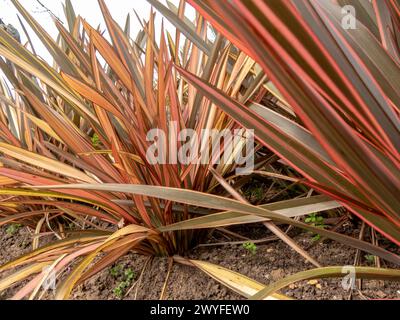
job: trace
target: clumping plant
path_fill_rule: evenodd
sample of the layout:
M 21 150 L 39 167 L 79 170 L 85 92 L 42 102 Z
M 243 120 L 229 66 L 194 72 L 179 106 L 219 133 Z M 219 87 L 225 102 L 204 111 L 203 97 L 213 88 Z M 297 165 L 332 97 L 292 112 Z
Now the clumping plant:
M 44 267 L 51 267 L 57 276 L 56 299 L 67 299 L 75 287 L 131 251 L 141 255 L 170 257 L 173 261 L 196 267 L 246 297 L 287 299 L 276 292 L 289 283 L 282 281 L 271 287 L 207 262 L 182 258 L 188 251 L 206 239 L 210 229 L 256 222 L 262 224 L 317 268 L 322 266 L 282 230 L 279 225 L 291 225 L 343 243 L 399 265 L 400 257 L 394 253 L 367 242 L 340 234 L 294 218 L 344 206 L 398 246 L 400 242 L 399 211 L 399 129 L 398 46 L 390 45 L 399 31 L 399 6 L 391 0 L 373 11 L 380 19 L 366 18 L 356 31 L 339 29 L 338 6 L 328 1 L 188 1 L 199 12 L 193 22 L 184 16 L 186 1 L 181 1 L 178 8 L 168 2 L 168 8 L 155 0 L 147 0 L 178 28 L 174 37 L 161 27 L 160 38 L 156 40 L 155 13 L 151 11 L 149 21 L 140 21 L 142 29 L 133 40 L 130 34 L 130 19 L 123 28 L 115 22 L 103 0 L 98 1 L 107 27 L 96 29 L 75 13 L 70 0 L 65 1 L 66 25 L 54 20 L 60 36 L 55 41 L 17 0 L 11 1 L 54 58 L 52 67 L 36 55 L 31 41 L 24 46 L 0 27 L 0 67 L 6 78 L 0 85 L 0 226 L 16 222 L 39 232 L 53 232 L 58 240 L 36 249 L 0 267 L 0 292 L 23 280 L 30 280 L 14 294 L 13 299 L 35 298 L 40 291 Z M 281 179 L 313 189 L 324 195 L 302 197 L 258 206 L 251 205 L 238 191 L 249 179 L 249 173 L 266 178 Z M 248 140 L 241 134 L 244 128 L 253 129 L 257 140 L 255 151 L 244 159 L 255 157 L 253 172 L 239 171 L 243 165 L 231 160 L 244 157 Z M 381 279 L 400 279 L 399 270 L 356 267 L 356 276 Z M 306 271 L 290 278 L 294 281 L 342 275 L 339 266 Z M 111 269 L 121 280 L 113 292 L 121 299 L 136 276 L 131 270 Z M 267 171 L 272 159 L 296 172 L 290 175 Z M 210 138 L 207 133 L 214 130 L 218 132 L 235 132 L 234 139 Z M 246 250 L 256 253 L 256 244 L 248 243 Z M 3 278 L 3 272 L 18 269 Z M 203 139 L 191 140 L 189 134 Z

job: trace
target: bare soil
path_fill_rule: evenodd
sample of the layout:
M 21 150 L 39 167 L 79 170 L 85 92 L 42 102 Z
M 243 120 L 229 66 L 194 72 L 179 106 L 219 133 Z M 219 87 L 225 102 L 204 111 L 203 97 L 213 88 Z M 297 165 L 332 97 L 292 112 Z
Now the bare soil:
M 187 254 L 189 258 L 207 261 L 220 265 L 248 276 L 264 284 L 268 284 L 285 276 L 312 268 L 310 264 L 280 241 L 274 241 L 263 244 L 259 244 L 254 255 L 239 245 L 212 246 L 195 248 Z M 169 262 L 167 258 L 150 258 L 131 253 L 122 258 L 111 267 L 99 273 L 75 289 L 72 298 L 82 300 L 102 300 L 119 299 L 113 290 L 125 279 L 120 276 L 113 274 L 112 269 L 117 267 L 122 270 L 131 269 L 135 275 L 128 288 L 124 290 L 124 299 L 159 299 L 166 279 Z M 296 299 L 310 299 L 314 300 L 329 299 L 339 300 L 354 299 L 400 299 L 400 283 L 369 280 L 364 280 L 358 288 L 350 293 L 343 289 L 341 283 L 342 279 L 323 279 L 316 283 L 300 282 L 285 289 L 281 292 Z M 163 298 L 173 300 L 187 299 L 206 300 L 234 300 L 243 298 L 212 279 L 199 270 L 192 267 L 174 263 L 170 275 Z M 353 265 L 356 251 L 343 245 L 327 240 L 315 245 L 310 234 L 304 233 L 292 233 L 292 237 L 323 265 Z M 0 228 L 0 265 L 28 251 L 31 247 L 31 236 L 26 228 L 22 228 L 12 235 L 8 234 L 5 228 Z M 244 235 L 249 234 L 256 235 L 262 238 L 271 235 L 259 226 L 240 227 L 234 231 Z M 0 294 L 0 300 L 9 298 L 22 286 L 20 284 Z M 217 235 L 209 240 L 213 242 L 228 241 Z M 396 267 L 381 260 L 381 267 Z M 357 229 L 344 231 L 357 237 Z M 374 265 L 364 259 L 363 265 Z M 389 247 L 389 249 L 398 250 L 398 248 Z

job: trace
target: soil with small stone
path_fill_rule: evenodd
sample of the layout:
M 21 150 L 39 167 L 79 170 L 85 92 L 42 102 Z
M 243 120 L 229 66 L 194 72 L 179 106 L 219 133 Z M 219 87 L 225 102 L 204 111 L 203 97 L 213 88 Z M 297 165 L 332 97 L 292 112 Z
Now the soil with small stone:
M 165 281 L 169 270 L 169 258 L 149 258 L 130 252 L 111 267 L 104 270 L 77 287 L 72 294 L 72 299 L 82 300 L 139 299 L 160 299 L 162 291 L 163 299 L 176 300 L 184 299 L 209 300 L 235 300 L 244 298 L 220 284 L 196 268 L 177 263 L 173 263 L 168 282 Z M 232 237 L 214 232 L 207 246 L 197 247 L 187 254 L 188 258 L 206 261 L 219 265 L 247 276 L 263 284 L 269 284 L 287 275 L 313 268 L 310 264 L 281 241 L 276 240 L 258 244 L 255 253 L 251 253 L 240 245 L 228 245 L 208 246 L 213 242 L 238 241 Z M 353 299 L 400 299 L 400 282 L 365 280 L 357 283 L 357 288 L 350 292 L 343 289 L 342 279 L 324 279 L 316 281 L 305 281 L 293 284 L 280 292 L 296 299 L 311 299 L 315 300 L 326 299 L 342 300 Z M 292 230 L 289 234 L 320 263 L 325 266 L 338 266 L 353 265 L 356 251 L 344 245 L 328 240 L 316 244 L 312 239 L 312 235 Z M 27 228 L 21 228 L 13 234 L 6 233 L 6 228 L 0 228 L 0 265 L 31 250 L 31 235 Z M 243 236 L 251 236 L 260 239 L 271 236 L 267 230 L 258 224 L 230 229 Z M 23 285 L 26 281 L 0 293 L 0 300 L 11 298 Z M 115 290 L 125 281 L 124 270 L 128 270 L 135 276 L 123 286 L 122 294 Z M 354 237 L 358 236 L 358 227 L 350 226 L 341 231 Z M 371 267 L 374 263 L 365 258 L 366 254 L 361 252 L 362 264 Z M 393 245 L 387 244 L 387 249 L 400 253 Z M 396 267 L 381 260 L 381 267 Z M 52 299 L 49 294 L 46 299 Z

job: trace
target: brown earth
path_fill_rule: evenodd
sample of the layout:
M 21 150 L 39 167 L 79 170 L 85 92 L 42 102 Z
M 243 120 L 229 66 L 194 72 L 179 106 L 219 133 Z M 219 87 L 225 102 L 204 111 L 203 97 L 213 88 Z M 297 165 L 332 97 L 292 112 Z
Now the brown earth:
M 274 241 L 263 244 L 258 244 L 254 255 L 239 245 L 233 245 L 202 247 L 193 250 L 188 254 L 189 258 L 207 261 L 220 265 L 248 276 L 266 285 L 287 275 L 312 268 L 306 261 L 280 241 Z M 78 287 L 73 293 L 72 299 L 86 300 L 90 299 L 101 300 L 118 299 L 113 290 L 124 280 L 124 276 L 112 274 L 116 267 L 123 271 L 131 269 L 135 276 L 124 293 L 124 299 L 159 299 L 164 285 L 168 269 L 168 258 L 156 258 L 150 259 L 133 253 L 122 258 L 111 268 L 106 269 Z M 285 289 L 281 292 L 297 299 L 400 299 L 400 283 L 376 281 L 372 280 L 362 282 L 362 287 L 353 291 L 352 295 L 341 287 L 341 279 L 324 279 L 314 283 L 300 282 Z M 239 295 L 229 290 L 195 268 L 175 263 L 172 268 L 166 287 L 164 298 L 173 300 L 186 299 L 212 300 L 227 299 L 243 299 Z M 290 234 L 304 248 L 312 247 L 307 251 L 323 265 L 353 265 L 356 251 L 350 248 L 332 241 L 328 241 L 312 246 L 313 242 L 310 235 L 305 233 L 299 234 Z M 31 236 L 26 228 L 22 228 L 12 235 L 8 234 L 5 228 L 0 228 L 0 265 L 28 251 L 31 245 Z M 269 236 L 268 232 L 257 226 L 251 226 L 234 231 L 243 234 L 255 234 L 261 238 Z M 0 294 L 0 299 L 8 299 L 24 284 L 20 284 Z M 381 260 L 382 267 L 395 267 L 382 261 Z M 227 241 L 220 238 L 214 237 L 209 241 Z M 373 265 L 364 259 L 363 265 Z M 347 231 L 356 236 L 357 231 Z

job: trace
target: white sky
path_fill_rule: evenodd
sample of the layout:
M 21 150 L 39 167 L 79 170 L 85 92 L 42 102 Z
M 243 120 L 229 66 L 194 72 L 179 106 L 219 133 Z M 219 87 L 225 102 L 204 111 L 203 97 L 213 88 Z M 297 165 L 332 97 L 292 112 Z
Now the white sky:
M 121 26 L 125 25 L 126 18 L 128 13 L 131 15 L 131 34 L 134 39 L 140 27 L 140 25 L 133 11 L 134 8 L 141 19 L 148 19 L 150 13 L 151 7 L 146 0 L 106 0 L 106 3 L 113 17 Z M 95 29 L 100 24 L 105 27 L 104 21 L 97 0 L 71 0 L 76 13 L 80 15 L 88 21 Z M 30 12 L 33 17 L 39 21 L 49 34 L 55 38 L 58 33 L 49 13 L 35 0 L 20 0 L 20 3 Z M 0 0 L 0 17 L 6 24 L 10 23 L 19 30 L 23 42 L 26 40 L 17 17 L 17 11 L 12 4 L 10 0 Z M 65 0 L 41 0 L 42 3 L 64 22 L 65 17 L 62 5 Z M 49 62 L 51 62 L 50 56 L 34 35 L 34 31 L 30 30 L 29 25 L 25 23 L 36 50 L 40 56 Z M 173 32 L 174 28 L 164 19 L 165 28 Z M 157 12 L 156 26 L 160 26 L 161 22 L 161 14 Z M 175 0 L 173 3 L 178 6 L 179 1 Z

